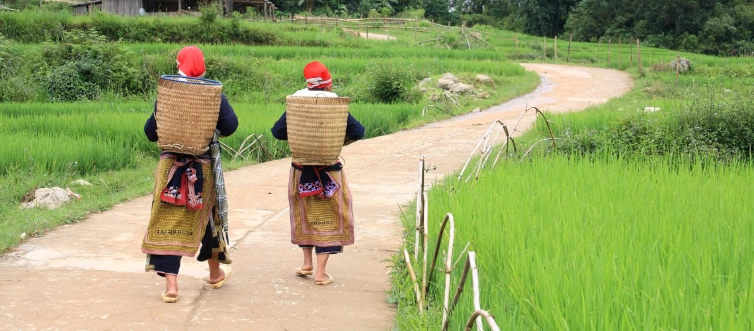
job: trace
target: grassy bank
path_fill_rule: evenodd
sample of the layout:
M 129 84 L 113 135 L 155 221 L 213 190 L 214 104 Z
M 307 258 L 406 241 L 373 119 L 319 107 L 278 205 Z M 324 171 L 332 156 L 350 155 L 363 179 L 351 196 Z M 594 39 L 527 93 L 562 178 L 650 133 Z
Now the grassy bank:
M 754 228 L 747 218 L 753 209 L 747 201 L 752 192 L 748 184 L 754 175 L 754 166 L 744 163 L 721 166 L 698 163 L 688 166 L 687 160 L 668 158 L 654 160 L 618 159 L 612 156 L 576 157 L 562 155 L 533 159 L 529 162 L 511 161 L 487 174 L 483 180 L 466 184 L 449 181 L 434 188 L 429 195 L 430 238 L 436 238 L 438 223 L 447 212 L 453 213 L 456 220 L 455 252 L 459 252 L 470 242 L 469 250 L 476 252 L 480 278 L 482 307 L 493 313 L 501 329 L 592 330 L 675 329 L 681 330 L 702 329 L 748 330 L 754 327 L 754 280 L 753 276 L 754 253 L 750 248 Z M 396 321 L 399 329 L 414 329 L 427 322 L 431 329 L 439 328 L 443 284 L 437 284 L 431 294 L 429 321 L 417 318 L 416 310 L 403 310 Z M 461 329 L 473 306 L 469 288 L 451 318 L 451 330 Z M 405 304 L 415 299 L 411 287 L 397 288 Z M 460 265 L 452 278 L 453 289 L 459 283 Z M 402 281 L 409 276 L 403 271 L 394 276 Z

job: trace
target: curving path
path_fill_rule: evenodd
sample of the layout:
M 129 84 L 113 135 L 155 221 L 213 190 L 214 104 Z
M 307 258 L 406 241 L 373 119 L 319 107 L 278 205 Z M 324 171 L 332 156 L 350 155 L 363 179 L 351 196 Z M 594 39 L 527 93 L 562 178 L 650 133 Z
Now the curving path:
M 345 169 L 354 195 L 357 238 L 355 245 L 347 247 L 344 254 L 332 257 L 329 271 L 337 281 L 329 287 L 314 286 L 312 280 L 294 276 L 293 271 L 300 261 L 300 249 L 290 244 L 286 193 L 289 163 L 287 159 L 249 166 L 226 174 L 230 204 L 231 236 L 234 264 L 234 276 L 222 290 L 204 288 L 202 278 L 206 276 L 206 265 L 186 257 L 179 278 L 181 299 L 175 304 L 163 304 L 159 297 L 164 287 L 163 279 L 143 270 L 144 258 L 139 249 L 143 232 L 148 221 L 151 197 L 142 197 L 118 205 L 106 212 L 92 215 L 80 223 L 64 226 L 41 237 L 30 239 L 0 259 L 0 330 L 106 330 L 138 329 L 145 330 L 203 330 L 214 328 L 239 330 L 390 330 L 395 307 L 385 302 L 388 286 L 388 260 L 401 244 L 401 228 L 398 222 L 399 206 L 408 203 L 415 195 L 418 159 L 422 154 L 438 169 L 429 173 L 428 181 L 432 182 L 457 170 L 493 120 L 499 119 L 511 126 L 527 104 L 554 112 L 580 110 L 622 95 L 634 86 L 629 75 L 619 71 L 556 65 L 522 64 L 541 75 L 544 83 L 533 93 L 485 111 L 356 143 L 344 148 Z M 526 131 L 534 119 L 533 113 L 525 116 L 519 128 Z

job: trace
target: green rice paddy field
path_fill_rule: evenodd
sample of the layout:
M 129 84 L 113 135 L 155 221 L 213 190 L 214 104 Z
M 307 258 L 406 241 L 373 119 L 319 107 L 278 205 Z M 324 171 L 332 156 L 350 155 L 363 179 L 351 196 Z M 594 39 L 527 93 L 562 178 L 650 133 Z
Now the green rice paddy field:
M 461 184 L 449 179 L 429 191 L 430 246 L 434 247 L 439 222 L 448 211 L 456 216 L 456 236 L 453 260 L 465 260 L 460 255 L 464 247 L 477 253 L 481 288 L 481 307 L 493 314 L 502 330 L 754 330 L 754 225 L 750 222 L 753 168 L 746 157 L 727 162 L 693 160 L 687 155 L 625 155 L 609 150 L 599 154 L 554 152 L 536 153 L 521 163 L 515 156 L 488 171 L 477 181 Z M 299 69 L 313 57 L 326 63 L 333 72 L 337 92 L 344 96 L 364 92 L 371 69 L 387 66 L 401 68 L 423 77 L 436 77 L 449 70 L 464 80 L 481 73 L 491 75 L 497 83 L 489 99 L 466 99 L 458 109 L 421 115 L 429 101 L 426 94 L 414 103 L 355 103 L 351 111 L 367 126 L 369 138 L 501 102 L 532 90 L 538 82 L 536 75 L 524 73 L 518 62 L 568 63 L 625 70 L 636 79 L 636 88 L 624 97 L 582 113 L 550 117 L 556 136 L 563 138 L 623 122 L 645 107 L 681 110 L 711 94 L 726 93 L 729 97 L 711 100 L 717 105 L 743 107 L 742 116 L 754 116 L 748 102 L 730 102 L 751 99 L 754 68 L 750 58 L 723 58 L 681 53 L 693 61 L 693 70 L 676 81 L 675 73 L 666 67 L 677 52 L 642 47 L 643 72 L 638 72 L 636 46 L 574 43 L 567 62 L 567 42 L 559 41 L 556 61 L 553 41 L 483 27 L 475 28 L 491 45 L 486 48 L 465 49 L 430 43 L 422 47 L 412 42 L 458 31 L 390 32 L 398 41 L 361 41 L 334 29 L 311 26 L 303 30 L 281 23 L 280 46 L 200 45 L 207 55 L 211 73 L 222 76 L 241 123 L 238 133 L 224 141 L 235 148 L 250 134 L 264 135 L 268 152 L 258 151 L 242 160 L 226 163 L 228 169 L 287 154 L 286 146 L 270 138 L 268 129 L 284 110 L 282 98 L 298 86 Z M 37 234 L 149 191 L 152 184 L 150 175 L 158 150 L 143 137 L 142 126 L 151 111 L 154 91 L 146 91 L 143 96 L 124 98 L 110 94 L 95 102 L 0 104 L 0 156 L 0 202 L 0 252 L 18 244 L 20 233 Z M 442 272 L 436 270 L 426 314 L 419 314 L 405 263 L 396 255 L 392 274 L 393 288 L 389 299 L 397 303 L 396 330 L 438 330 L 442 321 Z M 17 209 L 25 193 L 42 186 L 65 186 L 81 177 L 96 185 L 73 188 L 85 198 L 57 211 Z M 182 45 L 163 44 L 156 40 L 146 43 L 125 42 L 121 45 L 160 73 L 172 73 L 172 57 Z M 469 285 L 450 319 L 450 330 L 460 330 L 473 309 Z M 45 45 L 16 43 L 9 48 L 31 56 Z M 541 121 L 534 130 L 519 141 L 526 147 L 544 135 Z M 414 229 L 412 220 L 406 222 L 406 245 L 412 247 Z M 452 288 L 458 285 L 462 261 L 453 272 Z M 642 140 L 644 147 L 653 151 L 652 141 Z M 114 24 L 124 24 L 126 19 L 112 19 Z M 31 28 L 28 20 L 18 31 Z M 88 18 L 75 18 L 76 25 Z

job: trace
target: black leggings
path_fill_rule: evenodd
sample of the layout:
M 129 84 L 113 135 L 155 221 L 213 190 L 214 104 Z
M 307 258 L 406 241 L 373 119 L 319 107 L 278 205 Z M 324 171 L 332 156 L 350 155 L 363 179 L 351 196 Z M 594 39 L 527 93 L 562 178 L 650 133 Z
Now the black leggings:
M 336 246 L 324 247 L 309 245 L 299 245 L 299 247 L 304 248 L 310 248 L 314 247 L 315 249 L 315 253 L 318 254 L 335 254 L 342 253 L 343 251 L 343 246 Z
M 178 275 L 182 257 L 173 255 L 161 255 L 151 254 L 150 257 L 149 264 L 154 266 L 154 269 L 157 274 L 163 277 L 167 274 Z M 220 248 L 219 238 L 214 238 L 210 223 L 208 222 L 198 255 L 197 260 L 201 262 L 211 259 L 213 255 L 213 248 Z M 220 260 L 224 260 L 224 253 L 220 253 Z

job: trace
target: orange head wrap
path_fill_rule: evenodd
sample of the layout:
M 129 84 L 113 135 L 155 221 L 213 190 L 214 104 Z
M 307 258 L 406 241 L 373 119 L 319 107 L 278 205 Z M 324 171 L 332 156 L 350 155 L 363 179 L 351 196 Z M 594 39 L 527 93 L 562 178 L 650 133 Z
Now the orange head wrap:
M 189 77 L 203 77 L 206 71 L 203 52 L 197 46 L 187 46 L 180 50 L 176 60 L 179 72 L 179 74 Z
M 313 61 L 305 66 L 303 71 L 307 84 L 307 88 L 324 88 L 328 86 L 332 85 L 332 79 L 327 67 L 323 64 L 317 61 Z

